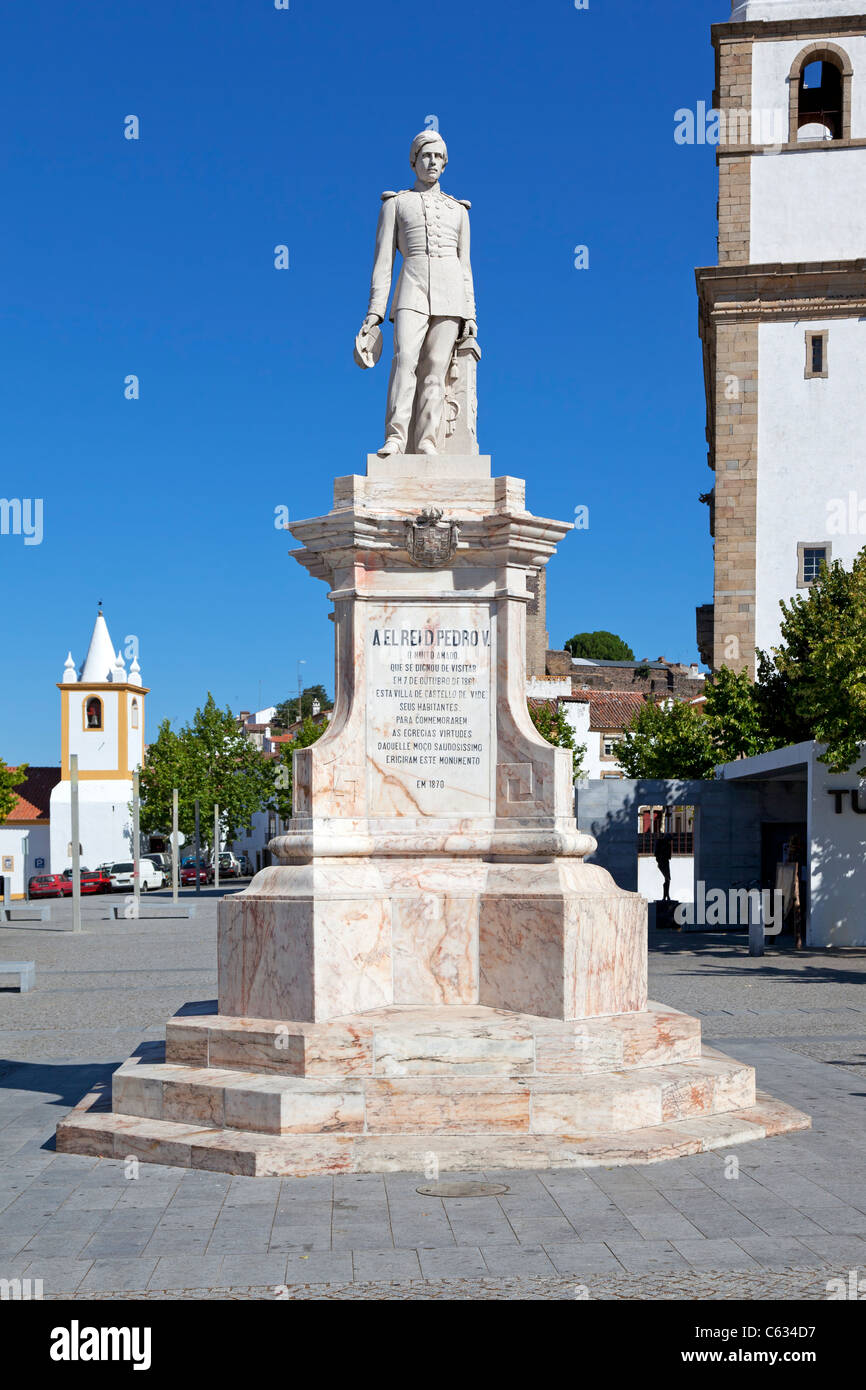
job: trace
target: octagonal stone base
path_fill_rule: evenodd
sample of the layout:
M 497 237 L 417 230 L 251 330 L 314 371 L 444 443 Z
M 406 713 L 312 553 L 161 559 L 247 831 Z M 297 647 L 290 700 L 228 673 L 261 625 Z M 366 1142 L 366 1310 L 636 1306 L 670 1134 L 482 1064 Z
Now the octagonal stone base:
M 169 1164 L 252 1176 L 401 1171 L 434 1173 L 492 1168 L 548 1168 L 654 1162 L 809 1127 L 808 1116 L 755 1091 L 754 1068 L 701 1045 L 699 1021 L 668 1008 L 651 1004 L 647 1009 L 610 1018 L 569 1022 L 482 1007 L 390 1008 L 323 1023 L 293 1022 L 190 1013 L 169 1022 L 164 1057 L 161 1045 L 146 1044 L 113 1076 L 112 1094 L 93 1092 L 58 1125 L 57 1150 Z
M 219 909 L 219 1013 L 226 1015 L 317 1021 L 394 1005 L 483 1005 L 563 1019 L 587 1018 L 641 1010 L 646 1004 L 646 907 L 643 898 L 619 890 L 605 869 L 574 859 L 501 863 L 444 857 L 435 859 L 316 859 L 307 864 L 270 867 L 258 875 L 249 891 L 223 899 Z

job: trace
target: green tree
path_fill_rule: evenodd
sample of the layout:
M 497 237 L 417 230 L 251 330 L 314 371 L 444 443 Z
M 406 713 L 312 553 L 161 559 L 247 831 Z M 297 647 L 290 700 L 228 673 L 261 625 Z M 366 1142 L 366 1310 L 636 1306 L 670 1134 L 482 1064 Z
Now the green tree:
M 561 709 L 547 701 L 527 701 L 529 713 L 536 730 L 552 745 L 569 749 L 572 753 L 572 776 L 574 780 L 584 775 L 582 759 L 586 751 L 585 745 L 576 746 L 573 730 Z
M 622 638 L 606 630 L 577 633 L 565 643 L 565 650 L 569 651 L 573 657 L 578 657 L 599 660 L 634 661 L 634 652 Z
M 313 700 L 318 700 L 321 710 L 326 711 L 333 709 L 333 702 L 328 695 L 323 685 L 317 684 L 305 688 L 301 694 L 301 716 L 305 718 L 312 715 Z M 285 700 L 278 704 L 273 721 L 274 726 L 283 729 L 289 728 L 298 718 L 298 697 L 296 696 Z
M 683 702 L 654 702 L 648 700 L 638 711 L 617 746 L 617 758 L 627 778 L 693 779 L 711 777 L 716 763 L 720 761 L 708 722 L 696 706 Z
M 711 740 L 716 752 L 716 763 L 722 763 L 757 754 L 776 746 L 764 724 L 757 689 L 745 670 L 738 674 L 723 666 L 706 684 L 706 699 L 704 705 L 704 715 Z
M 271 764 L 239 728 L 230 709 L 220 710 L 209 692 L 204 708 L 197 709 L 191 723 L 174 734 L 167 719 L 160 727 L 157 739 L 149 748 L 146 764 L 140 775 L 141 825 L 144 831 L 166 831 L 171 825 L 172 788 L 179 789 L 179 828 L 188 840 L 194 835 L 194 802 L 199 801 L 201 839 L 212 848 L 214 808 L 219 806 L 221 835 L 230 842 L 236 838 L 240 830 L 249 826 L 254 813 L 265 808 L 274 788 Z
M 18 798 L 14 788 L 18 787 L 26 780 L 27 764 L 23 764 L 16 768 L 12 768 L 0 757 L 0 826 L 4 823 L 16 804 Z
M 782 602 L 781 643 L 768 655 L 759 651 L 757 696 L 763 728 L 778 746 L 813 738 L 826 746 L 820 758 L 835 774 L 845 772 L 860 759 L 860 745 L 866 741 L 866 548 L 855 559 L 849 571 L 838 562 L 823 568 L 806 595 L 797 595 L 788 603 Z M 866 775 L 866 767 L 858 768 L 859 775 Z
M 293 813 L 293 752 L 298 749 L 308 747 L 319 739 L 327 729 L 327 723 L 316 724 L 311 717 L 306 717 L 291 742 L 280 745 L 279 759 L 273 771 L 274 789 L 269 805 L 281 819 L 289 819 Z

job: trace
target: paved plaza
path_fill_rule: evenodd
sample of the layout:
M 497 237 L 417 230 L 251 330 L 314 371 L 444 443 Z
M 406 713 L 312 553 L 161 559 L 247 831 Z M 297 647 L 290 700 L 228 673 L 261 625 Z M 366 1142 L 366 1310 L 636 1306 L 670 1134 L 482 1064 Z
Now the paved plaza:
M 866 1084 L 866 954 L 776 950 L 750 959 L 744 936 L 659 934 L 650 947 L 650 997 L 700 1017 L 706 1041 L 757 1067 L 759 1087 L 812 1114 L 813 1130 L 651 1166 L 463 1175 L 505 1182 L 509 1193 L 496 1197 L 434 1199 L 416 1192 L 424 1178 L 405 1174 L 298 1179 L 253 1179 L 54 1153 L 52 1136 L 58 1119 L 145 1040 L 161 1041 L 166 1020 L 186 1002 L 215 998 L 216 894 L 206 892 L 193 919 L 109 920 L 109 899 L 86 901 L 82 935 L 69 933 L 70 904 L 53 904 L 53 922 L 0 927 L 0 959 L 36 961 L 36 987 L 31 993 L 0 992 L 0 1278 L 42 1279 L 45 1297 L 110 1298 L 619 1299 L 825 1299 L 830 1278 L 866 1277 L 866 1154 L 863 1143 Z M 171 910 L 164 894 L 145 900 L 147 913 Z

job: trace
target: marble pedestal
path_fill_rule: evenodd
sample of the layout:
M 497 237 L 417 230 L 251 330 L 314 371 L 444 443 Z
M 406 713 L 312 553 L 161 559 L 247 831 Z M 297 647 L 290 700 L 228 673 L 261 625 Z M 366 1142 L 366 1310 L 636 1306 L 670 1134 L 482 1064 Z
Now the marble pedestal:
M 335 619 L 335 707 L 324 737 L 294 755 L 294 818 L 269 847 L 275 862 L 219 907 L 219 1013 L 171 1020 L 164 1055 L 145 1048 L 115 1074 L 110 1112 L 100 1096 L 87 1097 L 58 1127 L 58 1148 L 254 1174 L 524 1167 L 650 1161 L 803 1127 L 808 1117 L 756 1093 L 753 1069 L 702 1047 L 697 1021 L 646 1003 L 646 901 L 619 889 L 605 870 L 584 860 L 596 844 L 574 821 L 571 754 L 541 739 L 529 718 L 525 692 L 525 617 L 534 579 L 570 526 L 528 513 L 520 479 L 492 477 L 488 456 L 368 458 L 366 474 L 337 478 L 331 512 L 292 527 L 302 546 L 294 557 L 329 586 Z

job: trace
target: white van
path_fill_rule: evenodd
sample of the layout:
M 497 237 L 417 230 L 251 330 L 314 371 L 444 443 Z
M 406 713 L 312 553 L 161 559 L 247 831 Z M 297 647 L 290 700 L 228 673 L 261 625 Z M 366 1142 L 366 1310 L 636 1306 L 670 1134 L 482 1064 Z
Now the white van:
M 112 891 L 121 891 L 130 892 L 134 891 L 134 864 L 130 861 L 113 863 L 109 869 Z M 166 876 L 148 859 L 139 859 L 140 891 L 144 893 L 163 888 Z

